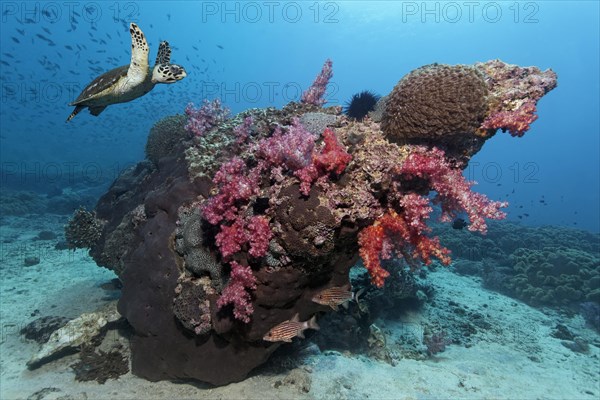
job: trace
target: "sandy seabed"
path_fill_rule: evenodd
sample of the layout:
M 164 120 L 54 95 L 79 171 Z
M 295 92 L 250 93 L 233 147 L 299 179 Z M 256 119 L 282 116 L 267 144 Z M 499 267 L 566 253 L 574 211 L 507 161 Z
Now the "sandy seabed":
M 52 215 L 3 218 L 0 233 L 0 302 L 2 334 L 0 340 L 0 399 L 349 399 L 597 399 L 600 395 L 600 335 L 586 327 L 581 316 L 564 315 L 550 309 L 538 310 L 511 298 L 483 289 L 477 278 L 459 276 L 444 268 L 428 274 L 428 279 L 436 290 L 434 305 L 429 305 L 428 317 L 451 302 L 457 303 L 470 311 L 485 314 L 493 329 L 478 332 L 469 348 L 450 344 L 444 352 L 425 360 L 401 358 L 394 365 L 366 357 L 332 351 L 314 351 L 298 356 L 289 369 L 265 366 L 242 382 L 219 387 L 187 382 L 148 382 L 129 373 L 105 383 L 76 381 L 72 365 L 79 359 L 77 354 L 68 355 L 31 371 L 25 364 L 39 349 L 40 345 L 23 337 L 18 330 L 37 317 L 49 315 L 74 318 L 85 312 L 95 311 L 116 300 L 117 292 L 104 290 L 101 285 L 116 277 L 111 271 L 97 267 L 83 249 L 75 252 L 54 249 L 57 240 L 34 240 L 42 229 L 60 233 L 67 217 Z M 376 323 L 386 333 L 391 350 L 411 326 L 417 326 L 426 315 L 409 313 L 397 320 L 381 320 Z M 550 335 L 559 322 L 591 344 L 587 353 L 574 352 Z M 25 267 L 24 258 L 38 255 L 40 264 Z M 104 340 L 125 341 L 124 337 L 113 331 Z

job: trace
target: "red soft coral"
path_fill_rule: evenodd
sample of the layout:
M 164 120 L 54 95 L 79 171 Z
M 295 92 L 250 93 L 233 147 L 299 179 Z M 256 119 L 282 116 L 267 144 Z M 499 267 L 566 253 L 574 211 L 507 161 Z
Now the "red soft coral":
M 313 157 L 313 163 L 316 168 L 327 173 L 331 173 L 332 172 L 339 175 L 343 172 L 352 158 L 351 156 L 338 141 L 333 130 L 329 128 L 326 128 L 323 134 L 323 138 L 325 145 L 321 152 L 317 154 Z
M 375 221 L 373 225 L 365 228 L 358 235 L 359 253 L 371 277 L 373 284 L 378 287 L 383 287 L 384 279 L 390 274 L 380 265 L 380 259 L 388 259 L 392 257 L 391 253 L 394 249 L 397 255 L 403 257 L 411 266 L 415 266 L 415 260 L 420 260 L 426 265 L 430 264 L 432 256 L 439 258 L 442 263 L 446 265 L 450 263 L 449 250 L 441 246 L 437 238 L 429 238 L 423 234 L 429 230 L 421 219 L 429 217 L 429 213 L 425 211 L 415 213 L 420 215 L 419 221 L 411 220 L 410 212 L 399 214 L 391 209 Z

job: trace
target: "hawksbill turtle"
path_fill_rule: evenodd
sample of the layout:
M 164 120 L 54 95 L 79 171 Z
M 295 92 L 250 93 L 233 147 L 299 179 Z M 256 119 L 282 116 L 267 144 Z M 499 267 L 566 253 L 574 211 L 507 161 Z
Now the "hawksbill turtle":
M 149 48 L 144 33 L 135 23 L 131 23 L 129 28 L 132 41 L 131 60 L 130 64 L 118 67 L 101 75 L 88 84 L 75 101 L 68 105 L 76 107 L 68 117 L 67 122 L 74 118 L 80 111 L 87 107 L 92 115 L 97 116 L 108 106 L 113 104 L 127 102 L 142 96 L 152 90 L 157 83 L 174 83 L 186 77 L 186 71 L 182 66 L 170 63 L 171 50 L 168 42 L 164 41 L 160 43 L 155 65 L 150 72 L 148 56 L 149 56 Z

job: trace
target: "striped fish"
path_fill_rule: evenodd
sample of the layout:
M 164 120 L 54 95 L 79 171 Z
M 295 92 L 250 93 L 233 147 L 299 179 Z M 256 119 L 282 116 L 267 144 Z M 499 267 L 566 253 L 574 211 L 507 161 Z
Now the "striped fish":
M 316 322 L 316 314 L 309 321 L 300 322 L 298 313 L 296 313 L 292 319 L 283 322 L 277 325 L 264 335 L 263 340 L 271 342 L 291 342 L 294 337 L 304 338 L 303 330 L 310 329 L 318 330 L 320 329 Z
M 312 297 L 312 301 L 318 304 L 328 306 L 337 312 L 339 304 L 347 308 L 347 303 L 352 300 L 357 300 L 358 296 L 363 292 L 362 288 L 358 293 L 352 293 L 350 286 L 348 284 L 341 287 L 333 287 L 325 289 L 317 293 Z

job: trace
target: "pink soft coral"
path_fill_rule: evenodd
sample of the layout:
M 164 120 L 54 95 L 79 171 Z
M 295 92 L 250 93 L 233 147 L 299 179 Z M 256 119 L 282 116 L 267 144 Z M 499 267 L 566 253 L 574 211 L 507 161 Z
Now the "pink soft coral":
M 236 157 L 223 164 L 213 179 L 213 183 L 219 188 L 219 192 L 202 206 L 202 212 L 205 219 L 212 224 L 215 225 L 223 220 L 232 221 L 238 219 L 238 205 L 249 201 L 251 197 L 257 195 L 259 191 L 260 175 L 260 171 L 249 171 L 244 161 L 240 157 Z
M 310 88 L 302 94 L 301 101 L 303 103 L 313 104 L 314 105 L 321 106 L 326 103 L 324 96 L 327 86 L 330 80 L 333 75 L 332 66 L 332 60 L 327 59 L 324 64 L 321 71 L 317 76 L 314 81 Z
M 487 229 L 485 218 L 494 219 L 503 219 L 507 215 L 499 209 L 508 206 L 508 202 L 490 201 L 486 196 L 478 193 L 472 192 L 470 188 L 474 183 L 468 181 L 464 178 L 460 169 L 453 168 L 446 159 L 443 151 L 436 148 L 432 149 L 417 145 L 399 168 L 400 174 L 409 179 L 416 177 L 428 180 L 431 186 L 437 193 L 434 201 L 442 205 L 442 221 L 449 222 L 455 217 L 457 213 L 463 211 L 467 213 L 470 221 L 469 230 L 486 233 Z
M 518 109 L 511 111 L 500 111 L 491 115 L 485 119 L 481 127 L 484 129 L 492 130 L 501 129 L 504 131 L 508 131 L 513 137 L 521 137 L 529 130 L 530 126 L 538 117 L 535 113 L 536 111 L 536 102 L 532 100 L 524 102 Z
M 246 323 L 250 323 L 250 318 L 254 311 L 251 301 L 251 294 L 247 291 L 256 289 L 256 279 L 249 266 L 243 266 L 234 261 L 230 263 L 231 267 L 230 280 L 217 301 L 217 307 L 220 309 L 229 304 L 233 304 L 233 313 L 235 318 Z

